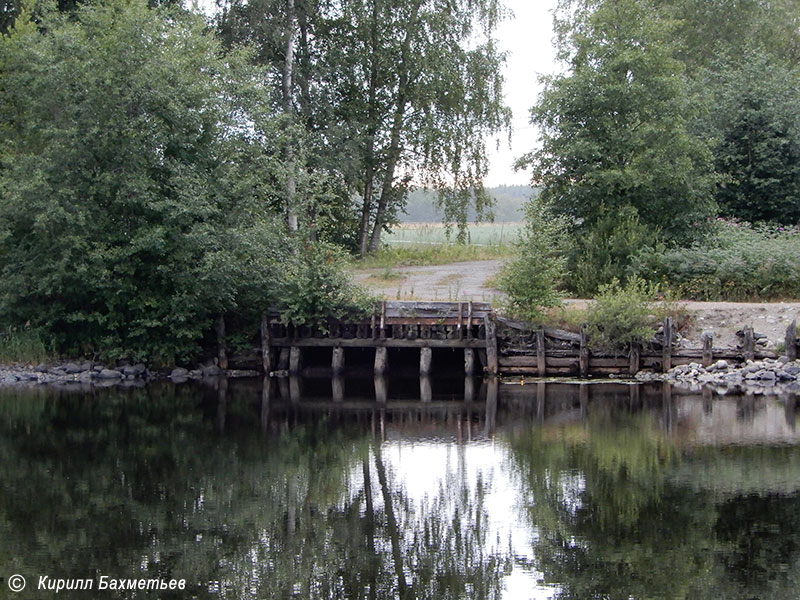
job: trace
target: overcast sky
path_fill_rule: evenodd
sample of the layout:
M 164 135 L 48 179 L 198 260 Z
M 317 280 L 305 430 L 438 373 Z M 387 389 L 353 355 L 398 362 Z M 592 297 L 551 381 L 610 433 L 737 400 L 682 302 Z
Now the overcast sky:
M 504 0 L 507 6 L 515 14 L 500 25 L 497 35 L 501 48 L 508 53 L 505 70 L 506 102 L 513 112 L 512 130 L 512 145 L 509 149 L 506 137 L 500 140 L 500 147 L 496 152 L 494 143 L 491 144 L 491 168 L 485 184 L 490 187 L 499 185 L 528 184 L 531 176 L 525 172 L 514 172 L 512 165 L 516 158 L 534 148 L 537 141 L 537 131 L 529 124 L 529 110 L 536 101 L 540 91 L 538 80 L 539 74 L 551 74 L 557 69 L 552 41 L 552 12 L 557 4 L 557 0 Z

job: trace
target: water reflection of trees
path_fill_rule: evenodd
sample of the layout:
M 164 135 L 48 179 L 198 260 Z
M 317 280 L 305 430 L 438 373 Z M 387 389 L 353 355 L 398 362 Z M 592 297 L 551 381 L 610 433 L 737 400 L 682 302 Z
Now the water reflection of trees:
M 227 397 L 223 422 L 213 400 L 204 404 L 193 388 L 170 387 L 137 391 L 107 391 L 98 397 L 66 395 L 33 400 L 26 394 L 0 401 L 0 567 L 3 571 L 69 577 L 184 577 L 197 598 L 499 598 L 507 560 L 487 547 L 482 481 L 472 487 L 451 481 L 426 503 L 418 503 L 403 491 L 377 445 L 368 434 L 319 422 L 262 434 L 257 413 L 252 428 L 235 428 L 249 409 L 246 400 Z
M 517 432 L 508 439 L 527 503 L 524 509 L 534 540 L 535 559 L 530 566 L 543 574 L 544 581 L 557 588 L 556 597 L 567 599 L 610 598 L 796 598 L 800 560 L 800 495 L 748 488 L 744 493 L 728 482 L 727 473 L 740 474 L 742 461 L 752 461 L 757 453 L 763 477 L 784 476 L 800 457 L 797 448 L 714 450 L 681 449 L 675 439 L 665 435 L 656 413 L 598 410 L 590 411 L 584 423 L 561 427 L 542 427 Z M 700 463 L 713 459 L 715 479 L 692 479 L 694 473 L 707 474 Z

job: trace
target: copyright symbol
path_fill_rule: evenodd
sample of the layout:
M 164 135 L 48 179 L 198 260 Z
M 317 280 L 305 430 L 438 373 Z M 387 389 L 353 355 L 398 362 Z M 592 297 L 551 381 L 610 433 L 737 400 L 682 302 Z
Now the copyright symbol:
M 8 586 L 11 591 L 16 593 L 20 592 L 25 588 L 26 584 L 25 578 L 22 575 L 16 574 L 9 577 L 8 582 Z

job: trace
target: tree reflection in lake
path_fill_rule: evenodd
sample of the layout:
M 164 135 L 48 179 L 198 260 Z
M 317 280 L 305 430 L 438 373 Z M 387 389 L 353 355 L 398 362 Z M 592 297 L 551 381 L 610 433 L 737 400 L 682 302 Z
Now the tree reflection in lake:
M 167 592 L 162 598 L 479 598 L 796 598 L 800 560 L 800 456 L 792 402 L 662 394 L 659 389 L 550 386 L 488 388 L 468 379 L 443 395 L 441 380 L 421 382 L 353 381 L 220 382 L 215 387 L 155 385 L 142 389 L 95 389 L 87 393 L 45 388 L 0 391 L 0 574 L 22 573 L 28 577 L 150 577 L 187 579 L 189 592 Z M 119 597 L 146 597 L 146 593 L 127 592 Z
M 405 495 L 368 431 L 331 425 L 325 420 L 288 426 L 288 421 L 269 422 L 269 398 L 261 398 L 259 426 L 266 414 L 268 433 L 241 424 L 250 418 L 253 396 L 226 394 L 225 386 L 203 395 L 191 387 L 154 386 L 140 391 L 106 391 L 91 395 L 3 392 L 0 414 L 0 572 L 57 577 L 185 577 L 197 598 L 499 598 L 506 559 L 487 551 L 479 520 L 487 518 L 479 500 L 483 486 L 446 488 L 423 504 Z M 178 592 L 161 597 L 182 597 Z

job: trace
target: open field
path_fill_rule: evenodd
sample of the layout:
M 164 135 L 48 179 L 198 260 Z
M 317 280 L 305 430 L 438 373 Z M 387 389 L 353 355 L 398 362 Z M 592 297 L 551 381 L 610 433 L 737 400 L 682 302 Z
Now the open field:
M 445 244 L 454 242 L 457 232 L 454 228 L 448 240 L 446 229 L 442 223 L 432 222 L 428 223 L 406 223 L 396 226 L 391 234 L 384 235 L 382 240 L 389 245 L 421 244 Z M 499 222 L 497 223 L 489 223 L 473 224 L 469 225 L 467 244 L 478 246 L 499 246 L 508 245 L 514 242 L 521 227 L 522 222 Z

